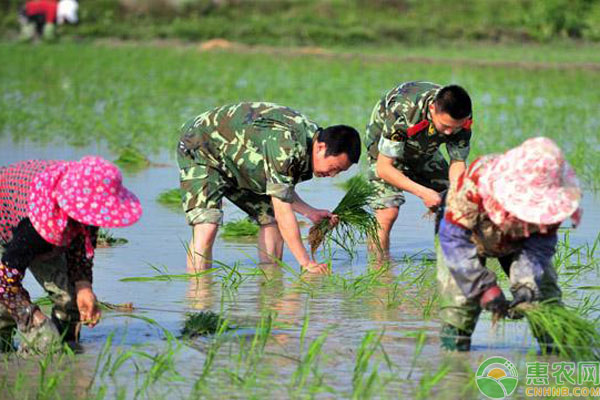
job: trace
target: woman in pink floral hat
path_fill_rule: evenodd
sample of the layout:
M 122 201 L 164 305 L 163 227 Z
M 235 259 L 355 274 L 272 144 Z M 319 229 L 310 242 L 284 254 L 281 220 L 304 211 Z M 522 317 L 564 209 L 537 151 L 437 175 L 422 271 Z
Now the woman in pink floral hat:
M 562 222 L 570 218 L 577 224 L 581 216 L 580 201 L 582 194 L 574 171 L 565 160 L 562 152 L 551 139 L 537 136 L 502 154 L 480 157 L 460 176 L 456 184 L 450 188 L 446 202 L 445 214 L 439 226 L 438 267 L 438 281 L 440 289 L 440 316 L 442 320 L 441 344 L 444 349 L 462 351 L 470 349 L 471 336 L 482 308 L 491 312 L 497 317 L 520 317 L 512 308 L 521 302 L 546 301 L 560 301 L 561 295 L 552 261 L 557 241 L 557 231 Z M 487 257 L 496 257 L 509 279 L 513 300 L 509 303 L 497 284 L 496 275 L 484 265 Z M 548 335 L 538 332 L 537 338 L 543 351 L 552 350 L 552 343 Z
M 7 350 L 12 348 L 12 335 L 15 323 L 22 335 L 24 345 L 43 350 L 52 340 L 61 335 L 67 340 L 76 340 L 76 324 L 82 322 L 92 327 L 99 321 L 100 314 L 92 288 L 92 267 L 98 227 L 124 227 L 134 223 L 141 217 L 142 209 L 137 197 L 122 185 L 122 175 L 115 165 L 99 157 L 87 156 L 77 162 L 36 160 L 21 162 L 0 168 L 0 251 L 1 255 L 0 274 L 0 331 L 1 349 Z M 29 295 L 21 284 L 26 269 L 30 269 L 36 279 L 48 293 L 54 304 L 51 319 L 45 316 L 36 305 L 31 303 Z

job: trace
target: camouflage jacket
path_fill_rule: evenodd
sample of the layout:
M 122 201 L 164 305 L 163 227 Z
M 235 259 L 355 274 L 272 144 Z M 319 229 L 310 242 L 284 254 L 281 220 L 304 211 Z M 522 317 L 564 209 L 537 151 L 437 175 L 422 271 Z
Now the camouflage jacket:
M 287 202 L 292 202 L 294 186 L 298 183 L 312 178 L 312 140 L 319 127 L 301 114 L 289 108 L 270 103 L 258 102 L 245 102 L 237 104 L 223 106 L 204 113 L 186 122 L 181 129 L 181 137 L 178 148 L 178 156 L 190 158 L 190 168 L 195 164 L 205 165 L 216 169 L 236 187 L 257 193 L 273 196 Z
M 441 86 L 427 82 L 406 82 L 388 92 L 374 108 L 367 129 L 366 143 L 370 161 L 374 162 L 380 152 L 389 157 L 397 159 L 404 165 L 419 165 L 423 158 L 427 158 L 437 151 L 442 143 L 445 143 L 451 160 L 466 160 L 470 149 L 469 145 L 471 134 L 470 121 L 459 131 L 450 135 L 446 135 L 436 130 L 430 116 L 429 107 Z

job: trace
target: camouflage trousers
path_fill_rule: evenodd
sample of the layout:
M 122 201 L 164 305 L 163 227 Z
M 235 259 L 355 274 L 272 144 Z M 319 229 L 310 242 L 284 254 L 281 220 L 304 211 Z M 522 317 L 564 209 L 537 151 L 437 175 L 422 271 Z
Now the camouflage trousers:
M 437 279 L 439 290 L 440 319 L 444 323 L 460 329 L 470 336 L 473 332 L 481 311 L 478 299 L 468 299 L 459 287 L 446 264 L 445 257 L 436 236 Z M 522 286 L 535 287 L 539 290 L 539 297 L 535 301 L 541 301 L 551 299 L 560 299 L 562 294 L 557 282 L 557 273 L 551 265 L 547 266 L 539 282 L 535 282 L 535 278 L 524 274 L 516 268 L 511 268 L 517 254 L 497 258 L 499 263 L 505 273 L 509 277 L 511 289 Z M 480 257 L 481 263 L 485 265 L 486 258 Z
M 441 152 L 437 151 L 434 155 L 429 158 L 423 160 L 418 166 L 414 165 L 403 165 L 397 160 L 394 161 L 394 166 L 413 181 L 441 193 L 449 187 L 449 167 L 448 163 Z M 399 207 L 406 202 L 403 191 L 379 178 L 376 172 L 376 162 L 371 160 L 368 176 L 368 180 L 375 190 L 375 195 L 369 205 L 374 209 L 382 209 L 394 207 Z
M 48 294 L 53 304 L 52 315 L 57 322 L 67 324 L 71 321 L 79 321 L 79 312 L 76 305 L 76 299 L 74 283 L 70 281 L 67 269 L 66 257 L 62 253 L 49 259 L 43 260 L 34 260 L 28 270 Z M 16 327 L 16 323 L 4 306 L 0 304 L 0 334 L 6 334 L 12 331 Z M 2 253 L 2 247 L 0 247 L 0 257 Z
M 247 214 L 260 225 L 266 225 L 275 223 L 275 219 L 270 196 L 256 193 L 249 190 L 241 189 L 232 181 L 215 168 L 197 163 L 189 157 L 178 155 L 178 162 L 180 169 L 180 189 L 183 209 L 185 213 L 187 224 L 192 225 L 204 223 L 221 224 L 223 219 L 222 204 L 223 197 L 225 197 Z

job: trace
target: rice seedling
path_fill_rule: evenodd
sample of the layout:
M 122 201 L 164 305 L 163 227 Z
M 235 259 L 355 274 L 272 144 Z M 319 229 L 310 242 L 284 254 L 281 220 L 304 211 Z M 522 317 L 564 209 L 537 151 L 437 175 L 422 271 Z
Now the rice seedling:
M 214 334 L 219 331 L 222 324 L 224 323 L 225 319 L 215 312 L 209 311 L 201 311 L 203 312 L 189 313 L 185 313 L 185 318 L 181 332 L 182 337 L 189 339 L 199 336 Z M 225 329 L 233 329 L 230 325 Z
M 352 399 L 370 398 L 378 379 L 378 364 L 371 365 L 370 361 L 376 351 L 380 346 L 384 331 L 382 330 L 378 335 L 373 331 L 367 332 L 364 337 L 357 352 L 353 373 L 352 384 Z M 370 373 L 367 372 L 371 369 Z
M 259 226 L 255 223 L 246 218 L 236 220 L 223 224 L 223 229 L 221 235 L 222 239 L 233 239 L 247 237 L 254 237 L 258 235 L 259 230 Z
M 309 344 L 305 351 L 306 337 L 310 321 L 310 314 L 307 301 L 306 301 L 304 309 L 304 318 L 299 339 L 300 359 L 298 365 L 291 378 L 290 388 L 290 392 L 295 398 L 301 394 L 305 387 L 311 371 L 318 382 L 322 381 L 322 377 L 319 372 L 318 365 L 322 351 L 323 346 L 329 334 L 329 329 L 327 329 L 316 338 L 313 342 Z
M 262 314 L 260 319 L 257 324 L 255 333 L 249 349 L 246 354 L 246 361 L 248 366 L 246 374 L 251 370 L 255 369 L 257 364 L 264 352 L 268 339 L 270 338 L 276 316 L 276 313 L 270 311 Z
M 73 357 L 74 353 L 70 350 L 68 346 L 64 346 L 64 350 L 59 352 L 49 352 L 38 360 L 39 372 L 39 392 L 44 394 L 50 398 L 49 393 L 55 393 L 60 386 L 61 382 L 66 378 L 67 371 L 54 371 L 54 364 L 59 364 L 64 361 L 64 357 Z
M 122 282 L 138 282 L 161 281 L 186 280 L 202 277 L 213 273 L 219 270 L 216 268 L 212 268 L 194 273 L 172 274 L 160 274 L 155 276 L 143 277 L 128 277 L 119 279 Z
M 251 275 L 247 275 L 240 272 L 240 263 L 236 262 L 231 266 L 225 263 L 221 262 L 217 260 L 212 260 L 222 268 L 218 268 L 218 275 L 221 279 L 221 286 L 223 290 L 227 290 L 231 293 L 237 291 L 241 284 L 247 280 Z
M 377 287 L 384 287 L 387 285 L 381 281 L 381 277 L 388 272 L 384 269 L 371 269 L 362 274 L 361 274 L 347 278 L 339 275 L 332 276 L 330 280 L 345 291 L 349 292 L 353 298 L 360 297 L 372 293 L 373 289 Z
M 326 219 L 312 226 L 309 231 L 308 241 L 309 241 L 313 258 L 317 250 L 326 238 L 330 239 L 352 257 L 355 253 L 356 246 L 363 240 L 367 239 L 379 246 L 379 242 L 377 232 L 378 223 L 375 217 L 367 208 L 369 199 L 374 195 L 374 189 L 364 180 L 356 180 L 351 183 L 347 192 L 333 212 L 339 219 L 339 223 L 334 227 L 330 226 L 330 221 Z
M 425 344 L 427 336 L 425 330 L 419 330 L 421 331 L 409 333 L 407 336 L 411 337 L 415 337 L 416 341 L 415 349 L 411 363 L 411 367 L 409 372 L 407 375 L 406 379 L 410 379 L 412 374 L 414 370 L 418 359 L 421 354 Z
M 219 328 L 216 332 L 211 341 L 206 353 L 205 359 L 202 367 L 202 371 L 199 378 L 194 385 L 193 392 L 198 392 L 204 385 L 206 379 L 210 373 L 216 357 L 221 347 L 224 342 L 223 338 L 223 334 L 228 330 L 228 321 L 226 320 L 220 324 Z
M 577 302 L 578 306 L 578 311 L 581 315 L 583 317 L 587 318 L 592 315 L 600 315 L 600 295 L 586 294 L 581 297 Z M 600 287 L 597 288 L 600 289 Z
M 428 399 L 432 398 L 432 390 L 451 370 L 451 366 L 442 364 L 433 374 L 429 371 L 425 371 L 418 384 L 415 398 L 420 399 Z
M 157 198 L 157 202 L 167 207 L 174 209 L 181 209 L 181 192 L 179 188 L 175 188 L 173 189 L 168 189 L 163 191 L 159 194 Z
M 405 299 L 405 295 L 407 287 L 396 282 L 391 286 L 391 289 L 387 291 L 387 296 L 386 300 L 381 302 L 386 306 L 387 309 L 392 309 L 396 308 L 402 304 Z
M 319 360 L 321 355 L 323 346 L 329 334 L 328 329 L 322 333 L 313 341 L 309 344 L 308 348 L 298 364 L 298 366 L 292 376 L 291 385 L 292 394 L 299 395 L 304 389 L 311 373 L 315 376 L 317 380 L 321 379 L 318 367 Z
M 142 315 L 128 314 L 124 315 L 115 315 L 111 317 L 124 317 L 138 319 L 158 329 L 164 337 L 166 345 L 161 351 L 150 350 L 149 352 L 143 351 L 141 347 L 135 347 L 125 352 L 118 351 L 114 360 L 111 351 L 113 335 L 109 336 L 97 359 L 94 377 L 99 372 L 102 377 L 107 374 L 113 378 L 121 367 L 128 362 L 132 363 L 135 368 L 135 389 L 133 393 L 134 399 L 142 396 L 154 398 L 152 391 L 157 387 L 153 386 L 162 379 L 171 382 L 183 380 L 176 369 L 176 356 L 181 348 L 181 344 L 173 334 L 153 319 Z
M 113 162 L 118 166 L 126 170 L 133 171 L 140 170 L 146 168 L 151 165 L 150 160 L 142 153 L 134 147 L 130 146 L 126 146 L 120 150 L 119 157 Z
M 569 358 L 580 360 L 600 360 L 600 333 L 597 329 L 597 321 L 592 322 L 582 317 L 577 309 L 549 302 L 542 302 L 535 304 L 521 304 L 516 307 L 517 311 L 525 315 L 529 323 L 534 336 L 545 340 L 550 343 L 539 343 L 543 353 L 547 350 L 558 353 Z
M 128 243 L 128 240 L 124 238 L 119 238 L 114 236 L 113 233 L 105 229 L 99 229 L 97 239 L 97 247 L 112 247 Z

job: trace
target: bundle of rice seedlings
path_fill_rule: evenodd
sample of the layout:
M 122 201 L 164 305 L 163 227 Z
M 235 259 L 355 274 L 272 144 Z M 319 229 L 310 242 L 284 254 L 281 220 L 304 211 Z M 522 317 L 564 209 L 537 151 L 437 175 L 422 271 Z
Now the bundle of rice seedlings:
M 223 228 L 223 232 L 221 236 L 226 239 L 236 238 L 243 237 L 252 237 L 257 236 L 259 230 L 259 226 L 254 222 L 245 218 L 243 218 L 238 220 L 232 221 L 224 224 Z
M 345 181 L 338 184 L 341 188 L 347 192 L 353 185 L 357 184 L 357 181 L 361 181 L 358 184 L 363 184 L 367 182 L 366 178 L 365 176 L 361 174 L 357 174 Z
M 187 313 L 184 322 L 181 332 L 182 336 L 186 338 L 190 338 L 212 334 L 216 333 L 224 322 L 225 320 L 218 314 L 211 311 L 203 311 L 196 313 Z
M 532 332 L 536 338 L 546 338 L 549 345 L 560 354 L 572 359 L 585 360 L 600 360 L 600 332 L 596 329 L 596 324 L 586 319 L 574 308 L 559 305 L 555 302 L 550 303 L 520 304 L 515 309 L 520 312 L 528 319 Z
M 128 146 L 121 149 L 119 156 L 114 162 L 116 164 L 120 167 L 124 169 L 131 170 L 135 170 L 142 169 L 148 167 L 151 163 L 149 159 L 137 149 L 130 146 Z
M 347 192 L 338 205 L 332 212 L 338 216 L 339 222 L 335 227 L 331 227 L 329 219 L 324 219 L 319 223 L 312 226 L 309 231 L 308 241 L 311 247 L 311 253 L 313 258 L 317 250 L 326 238 L 331 240 L 339 246 L 352 257 L 354 254 L 355 248 L 362 240 L 369 239 L 379 247 L 379 241 L 377 233 L 378 225 L 376 218 L 368 209 L 368 202 L 374 194 L 374 188 L 364 179 L 358 179 L 351 182 Z
M 99 229 L 97 237 L 97 248 L 103 248 L 112 247 L 128 243 L 128 239 L 115 237 L 112 233 L 105 229 Z
M 157 198 L 157 201 L 161 204 L 171 208 L 180 208 L 182 200 L 181 199 L 181 193 L 179 188 L 172 189 L 168 189 L 160 193 Z

